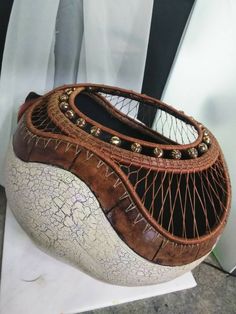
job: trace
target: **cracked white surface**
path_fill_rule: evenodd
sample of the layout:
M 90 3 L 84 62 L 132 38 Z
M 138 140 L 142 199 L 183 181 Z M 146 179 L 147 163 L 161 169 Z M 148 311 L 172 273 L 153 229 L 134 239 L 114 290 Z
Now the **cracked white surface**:
M 154 264 L 141 257 L 131 250 L 118 236 L 103 213 L 96 198 L 85 183 L 71 173 L 59 168 L 39 163 L 26 163 L 17 158 L 10 146 L 6 170 L 6 188 L 9 205 L 19 223 L 38 246 L 48 253 L 82 270 L 96 278 L 114 284 L 132 286 L 149 285 L 168 281 L 192 269 L 202 261 L 204 257 L 188 265 L 171 267 Z

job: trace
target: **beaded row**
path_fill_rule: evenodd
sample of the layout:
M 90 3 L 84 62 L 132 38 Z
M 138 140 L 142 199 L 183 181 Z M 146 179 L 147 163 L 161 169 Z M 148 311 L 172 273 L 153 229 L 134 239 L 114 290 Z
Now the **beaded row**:
M 76 89 L 74 88 L 67 88 L 62 95 L 59 96 L 59 106 L 61 110 L 69 120 L 73 121 L 78 127 L 83 128 L 87 125 L 86 120 L 81 117 L 77 117 L 74 111 L 70 107 L 68 102 L 70 94 Z M 210 138 L 208 130 L 204 129 L 203 134 L 202 141 L 197 148 L 193 147 L 186 150 L 188 157 L 194 159 L 208 151 L 208 148 L 211 143 L 211 138 Z M 170 151 L 170 158 L 178 160 L 182 158 L 182 153 L 179 149 L 174 149 Z M 130 148 L 133 152 L 140 153 L 142 152 L 142 145 L 137 142 L 135 142 L 130 145 Z M 95 126 L 91 126 L 90 130 L 90 134 L 96 137 L 100 136 L 102 131 L 99 127 Z M 160 158 L 164 156 L 164 150 L 158 147 L 153 148 L 153 153 L 155 157 Z M 122 142 L 120 138 L 116 136 L 112 136 L 110 139 L 110 144 L 117 146 L 121 146 Z

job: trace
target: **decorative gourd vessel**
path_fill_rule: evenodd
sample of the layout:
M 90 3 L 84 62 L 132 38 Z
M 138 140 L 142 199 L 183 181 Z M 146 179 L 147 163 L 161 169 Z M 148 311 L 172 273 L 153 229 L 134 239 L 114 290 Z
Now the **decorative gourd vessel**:
M 229 177 L 222 152 L 214 136 L 202 125 L 191 117 L 153 98 L 127 90 L 102 85 L 80 84 L 60 87 L 43 96 L 31 93 L 20 110 L 18 124 L 7 159 L 6 176 L 6 188 L 9 205 L 19 223 L 36 244 L 46 252 L 80 269 L 98 279 L 112 284 L 131 286 L 156 284 L 170 280 L 194 268 L 210 253 L 223 230 L 229 211 L 231 194 Z M 156 116 L 151 128 L 149 125 L 149 113 Z

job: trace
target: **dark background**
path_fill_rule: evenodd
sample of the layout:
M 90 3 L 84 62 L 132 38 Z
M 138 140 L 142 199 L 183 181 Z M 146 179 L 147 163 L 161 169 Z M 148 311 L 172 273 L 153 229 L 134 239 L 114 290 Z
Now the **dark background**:
M 13 0 L 0 0 L 0 72 L 1 74 L 1 69 L 3 53 L 4 49 L 5 40 L 7 31 L 8 23 L 10 15 L 13 2 Z

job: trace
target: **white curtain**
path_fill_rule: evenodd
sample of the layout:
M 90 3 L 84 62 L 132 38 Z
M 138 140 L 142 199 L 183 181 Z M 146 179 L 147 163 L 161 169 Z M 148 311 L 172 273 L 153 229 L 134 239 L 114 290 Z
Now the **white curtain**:
M 29 91 L 33 90 L 38 93 L 44 93 L 56 86 L 76 82 L 88 82 L 110 84 L 140 91 L 142 84 L 152 14 L 153 0 L 144 1 L 140 0 L 98 0 L 51 0 L 15 0 L 12 10 L 5 45 L 0 83 L 0 141 L 1 145 L 0 156 L 0 184 L 4 185 L 4 160 L 11 133 L 16 125 L 16 116 L 19 105 L 23 102 Z

